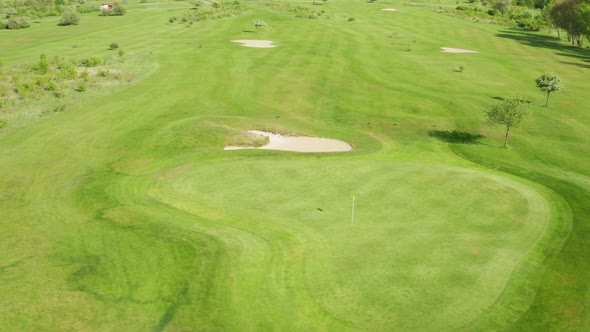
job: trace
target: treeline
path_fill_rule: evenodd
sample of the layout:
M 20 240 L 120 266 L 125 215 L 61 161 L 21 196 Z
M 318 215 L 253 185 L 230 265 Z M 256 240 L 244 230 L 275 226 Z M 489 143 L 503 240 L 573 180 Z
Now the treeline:
M 581 47 L 583 46 L 584 37 L 590 41 L 590 0 L 557 0 L 549 6 L 549 17 L 548 21 L 549 25 L 556 28 L 558 35 L 560 34 L 560 29 L 566 32 L 569 41 L 574 45 Z
M 84 0 L 16 0 L 10 1 L 0 0 L 0 14 L 6 19 L 10 19 L 14 17 L 26 17 L 34 19 L 50 16 L 59 16 L 69 9 L 76 8 L 77 12 L 81 13 L 96 12 L 101 11 L 97 3 L 88 3 Z
M 590 40 L 590 0 L 467 0 L 469 4 L 461 4 L 451 11 L 441 7 L 439 11 L 466 17 L 476 21 L 509 25 L 515 25 L 524 29 L 538 31 L 542 27 L 548 27 L 557 31 L 559 38 L 562 32 L 566 32 L 569 41 L 574 45 L 582 47 L 585 38 Z

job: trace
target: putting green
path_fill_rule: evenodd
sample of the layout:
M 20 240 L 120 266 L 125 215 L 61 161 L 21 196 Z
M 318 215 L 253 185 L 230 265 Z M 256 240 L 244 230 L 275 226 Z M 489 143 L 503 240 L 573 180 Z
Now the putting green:
M 398 162 L 372 162 L 339 161 L 317 164 L 307 161 L 278 161 L 261 157 L 261 161 L 236 164 L 229 162 L 192 164 L 169 170 L 155 180 L 149 192 L 154 199 L 210 221 L 208 232 L 222 242 L 239 244 L 239 249 L 230 253 L 236 260 L 249 260 L 232 273 L 242 276 L 232 284 L 232 294 L 245 294 L 231 299 L 252 310 L 245 316 L 262 317 L 267 310 L 278 310 L 275 306 L 297 310 L 299 302 L 310 296 L 317 301 L 316 313 L 325 310 L 337 319 L 368 330 L 392 328 L 407 329 L 457 328 L 476 318 L 500 296 L 516 265 L 543 233 L 549 221 L 549 208 L 543 197 L 523 184 L 495 175 L 457 167 Z M 271 292 L 273 299 L 252 298 L 248 296 L 257 283 Z M 256 274 L 248 279 L 249 264 L 269 265 L 268 275 Z M 355 221 L 351 226 L 351 192 L 356 194 Z M 224 230 L 222 237 L 210 230 L 217 227 Z M 253 302 L 249 307 L 244 301 Z
M 436 12 L 442 7 L 456 8 L 456 1 L 397 3 L 398 13 L 383 13 L 378 4 L 361 1 L 328 1 L 323 4 L 284 2 L 242 2 L 241 15 L 183 24 L 186 13 L 214 10 L 213 3 L 205 2 L 198 10 L 192 2 L 174 1 L 156 3 L 132 0 L 124 17 L 103 17 L 93 13 L 82 14 L 80 26 L 58 27 L 59 17 L 44 18 L 23 31 L 0 30 L 0 59 L 7 65 L 29 70 L 42 53 L 70 61 L 90 57 L 119 57 L 108 47 L 115 41 L 125 53 L 120 65 L 151 69 L 120 87 L 98 87 L 89 82 L 87 91 L 69 90 L 70 100 L 47 92 L 49 102 L 65 106 L 58 113 L 49 108 L 27 114 L 26 99 L 0 105 L 0 116 L 9 122 L 0 132 L 0 327 L 12 331 L 181 331 L 208 330 L 239 331 L 450 330 L 487 331 L 588 330 L 590 303 L 588 296 L 590 212 L 588 145 L 590 114 L 587 102 L 586 52 L 546 34 L 469 21 Z M 261 150 L 223 151 L 224 145 L 262 145 L 265 141 L 243 133 L 250 129 L 344 140 L 355 147 L 347 153 L 311 154 Z M 528 121 L 509 135 L 512 148 L 502 149 L 503 128 L 485 126 L 483 111 L 517 91 L 530 100 Z M 550 108 L 543 107 L 546 95 L 535 87 L 534 78 L 547 69 L 558 74 L 568 89 L 551 95 Z M 269 49 L 246 48 L 230 40 L 272 40 L 278 47 Z M 449 46 L 479 51 L 475 54 L 444 54 L 440 48 Z M 252 32 L 252 20 L 264 20 L 268 27 Z M 355 219 L 351 225 L 351 194 L 356 194 Z M 5 81 L 17 81 L 1 67 L 0 74 Z M 33 71 L 21 82 L 36 85 Z M 300 18 L 306 12 L 316 19 Z M 30 121 L 14 121 L 25 115 Z

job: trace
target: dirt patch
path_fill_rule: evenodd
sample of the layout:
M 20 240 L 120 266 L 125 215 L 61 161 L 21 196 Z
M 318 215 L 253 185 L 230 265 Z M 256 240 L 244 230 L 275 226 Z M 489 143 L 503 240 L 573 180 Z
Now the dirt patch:
M 394 12 L 398 11 L 398 9 L 392 8 L 385 8 L 380 10 L 390 12 Z
M 273 41 L 267 40 L 232 40 L 232 42 L 240 43 L 243 45 L 242 46 L 254 48 L 273 48 L 277 46 L 273 44 Z
M 442 52 L 451 53 L 478 53 L 478 51 L 469 50 L 456 48 L 442 47 L 441 46 Z
M 260 147 L 250 147 L 226 146 L 223 150 L 254 149 L 281 150 L 285 151 L 304 152 L 342 152 L 352 150 L 352 146 L 345 142 L 339 140 L 323 138 L 309 137 L 283 136 L 283 135 L 260 131 L 252 130 L 251 133 L 266 137 L 269 139 L 268 144 Z

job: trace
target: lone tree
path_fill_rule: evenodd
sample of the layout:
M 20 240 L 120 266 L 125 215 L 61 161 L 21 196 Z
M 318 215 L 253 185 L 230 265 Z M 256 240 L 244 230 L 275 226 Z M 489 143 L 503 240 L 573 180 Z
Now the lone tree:
M 74 10 L 72 9 L 68 9 L 63 12 L 59 25 L 63 26 L 72 25 L 78 25 L 79 23 L 80 17 L 78 13 Z
M 252 24 L 257 30 L 262 27 L 265 27 L 266 25 L 266 23 L 260 20 L 254 20 Z
M 492 106 L 489 110 L 485 111 L 485 115 L 486 119 L 489 124 L 500 124 L 506 126 L 505 140 L 503 146 L 507 148 L 510 129 L 517 126 L 525 119 L 528 114 L 526 110 L 526 101 L 519 99 L 505 99 L 499 104 Z
M 547 93 L 546 102 L 545 107 L 548 107 L 549 96 L 551 92 L 559 91 L 563 87 L 559 78 L 551 73 L 545 73 L 536 79 L 536 86 L 542 91 L 546 91 Z

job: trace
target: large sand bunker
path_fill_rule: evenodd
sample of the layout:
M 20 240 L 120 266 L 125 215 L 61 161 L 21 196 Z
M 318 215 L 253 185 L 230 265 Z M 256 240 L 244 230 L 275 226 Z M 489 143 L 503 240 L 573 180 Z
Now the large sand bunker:
M 399 11 L 397 10 L 399 9 L 391 8 L 385 8 L 380 10 L 384 11 L 393 12 Z
M 240 43 L 243 45 L 241 46 L 256 48 L 273 48 L 277 46 L 273 44 L 273 41 L 267 40 L 232 40 L 232 42 Z
M 263 136 L 268 137 L 269 143 L 260 147 L 249 147 L 227 146 L 223 150 L 254 149 L 278 150 L 300 152 L 339 152 L 352 150 L 352 146 L 345 142 L 333 139 L 309 137 L 305 137 L 285 136 L 278 134 L 254 130 L 248 132 Z
M 442 52 L 451 53 L 478 53 L 477 51 L 462 49 L 456 48 L 442 47 L 441 46 Z

